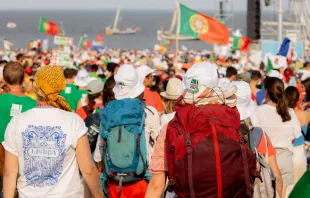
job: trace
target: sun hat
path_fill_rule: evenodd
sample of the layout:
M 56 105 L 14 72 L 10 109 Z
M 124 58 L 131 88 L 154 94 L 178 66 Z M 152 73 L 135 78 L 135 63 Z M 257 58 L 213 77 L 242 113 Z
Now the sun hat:
M 46 102 L 47 104 L 57 108 L 62 109 L 67 111 L 71 111 L 70 105 L 68 103 L 64 98 L 59 95 L 61 91 L 65 88 L 66 84 L 65 79 L 63 72 L 63 68 L 59 66 L 45 66 L 40 68 L 39 68 L 34 78 L 34 90 L 38 96 L 42 97 Z
M 147 65 L 143 65 L 139 67 L 136 69 L 136 70 L 139 77 L 143 82 L 145 78 L 145 77 L 149 75 L 154 73 L 155 71 L 148 66 Z
M 256 106 L 252 100 L 251 97 L 251 91 L 250 87 L 248 83 L 244 81 L 235 81 L 230 84 L 237 87 L 237 94 L 236 92 L 237 98 L 237 108 L 239 112 L 240 116 L 240 120 L 244 120 L 252 116 L 256 108 Z
M 79 70 L 76 77 L 75 76 L 74 82 L 77 86 L 82 87 L 86 87 L 91 80 L 93 80 L 90 76 L 88 72 L 85 70 Z
M 131 65 L 126 64 L 122 66 L 118 70 L 117 74 L 115 74 L 114 78 L 116 83 L 114 89 L 113 87 L 113 91 L 117 100 L 128 98 L 135 98 L 139 96 L 143 92 L 145 88 L 143 84 L 143 81 L 141 81 L 135 68 Z
M 184 76 L 183 81 L 184 89 L 190 94 L 187 94 L 183 97 L 198 98 L 206 89 L 207 88 L 213 88 L 218 86 L 218 75 L 216 66 L 210 63 L 206 62 L 202 62 L 200 63 L 196 63 L 189 69 L 187 71 Z
M 102 92 L 104 88 L 104 83 L 100 80 L 93 80 L 89 82 L 87 86 L 87 90 L 88 94 L 96 94 Z
M 171 100 L 177 100 L 182 93 L 182 81 L 180 79 L 176 78 L 173 78 L 169 79 L 165 92 L 161 92 L 160 95 L 165 98 Z

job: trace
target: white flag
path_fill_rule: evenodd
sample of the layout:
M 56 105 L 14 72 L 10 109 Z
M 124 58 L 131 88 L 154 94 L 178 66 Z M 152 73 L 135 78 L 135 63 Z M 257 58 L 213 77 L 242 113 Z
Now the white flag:
M 48 39 L 44 39 L 42 43 L 42 50 L 45 52 L 49 51 L 48 50 Z
M 13 46 L 13 42 L 12 44 L 11 42 L 7 40 L 3 40 L 4 48 L 5 50 L 10 51 L 11 50 L 11 46 Z
M 16 23 L 10 22 L 7 23 L 7 28 L 13 29 L 11 28 L 16 28 L 17 24 L 16 26 Z

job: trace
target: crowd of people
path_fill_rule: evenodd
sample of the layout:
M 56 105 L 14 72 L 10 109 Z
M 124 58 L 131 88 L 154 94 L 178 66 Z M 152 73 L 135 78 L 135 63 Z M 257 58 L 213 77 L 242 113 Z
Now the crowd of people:
M 298 68 L 293 60 L 287 67 L 280 65 L 267 73 L 264 64 L 256 65 L 250 61 L 244 62 L 237 58 L 223 58 L 206 51 L 190 51 L 168 52 L 144 50 L 122 50 L 111 49 L 99 52 L 82 50 L 69 52 L 73 63 L 66 66 L 56 66 L 52 57 L 56 50 L 42 52 L 38 50 L 0 51 L 0 167 L 1 185 L 4 198 L 20 197 L 24 198 L 95 197 L 149 198 L 166 197 L 252 197 L 258 198 L 289 197 L 309 197 L 309 175 L 307 163 L 310 135 L 308 128 L 310 117 L 310 62 L 305 62 L 302 68 Z

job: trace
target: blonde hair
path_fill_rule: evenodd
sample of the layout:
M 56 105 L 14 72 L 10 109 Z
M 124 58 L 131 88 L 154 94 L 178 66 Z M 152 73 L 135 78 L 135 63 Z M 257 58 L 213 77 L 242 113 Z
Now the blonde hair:
M 172 100 L 164 98 L 163 97 L 164 106 L 166 113 L 171 113 L 175 112 L 175 108 L 174 105 L 176 104 L 177 100 Z

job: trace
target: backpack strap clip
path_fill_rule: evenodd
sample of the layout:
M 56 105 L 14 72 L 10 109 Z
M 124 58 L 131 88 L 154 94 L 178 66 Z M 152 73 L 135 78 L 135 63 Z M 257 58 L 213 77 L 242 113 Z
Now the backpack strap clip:
M 191 147 L 191 143 L 190 134 L 186 134 L 186 145 L 187 147 Z

